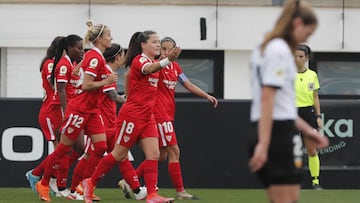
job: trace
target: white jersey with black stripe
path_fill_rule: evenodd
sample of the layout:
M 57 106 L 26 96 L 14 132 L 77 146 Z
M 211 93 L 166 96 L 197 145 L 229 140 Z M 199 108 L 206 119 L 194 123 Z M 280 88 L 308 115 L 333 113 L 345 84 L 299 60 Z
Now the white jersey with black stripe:
M 251 108 L 251 121 L 258 121 L 261 116 L 261 94 L 262 86 L 269 86 L 277 88 L 273 110 L 272 118 L 275 120 L 293 120 L 297 117 L 297 113 L 294 82 L 296 75 L 296 67 L 294 57 L 287 43 L 282 38 L 277 38 L 270 41 L 265 48 L 264 52 L 262 54 L 259 46 L 254 49 L 253 53 L 252 53 L 250 65 L 251 71 L 252 103 Z

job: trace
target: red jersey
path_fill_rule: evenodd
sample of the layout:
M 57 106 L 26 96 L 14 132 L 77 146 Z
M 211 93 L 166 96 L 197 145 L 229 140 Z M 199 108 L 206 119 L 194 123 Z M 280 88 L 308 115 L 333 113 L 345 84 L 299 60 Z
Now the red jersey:
M 98 104 L 101 113 L 104 119 L 105 119 L 108 121 L 106 128 L 116 128 L 117 121 L 117 117 L 116 113 L 117 109 L 117 105 L 115 101 L 111 100 L 107 93 L 109 91 L 116 90 L 117 88 L 117 84 L 115 83 L 111 83 L 113 84 L 106 85 L 102 87 L 102 91 L 103 93 L 99 98 L 99 106 Z M 111 73 L 113 72 L 111 68 L 107 64 L 106 67 L 109 71 Z
M 60 99 L 58 93 L 58 85 L 57 83 L 66 83 L 66 90 L 65 88 L 67 103 L 74 96 L 76 88 L 76 84 L 79 78 L 80 77 L 73 74 L 73 70 L 75 67 L 70 58 L 67 54 L 65 56 L 61 58 L 56 66 L 55 72 L 56 84 L 56 86 L 52 104 L 60 104 Z
M 98 48 L 94 47 L 94 48 L 86 52 L 83 59 L 82 65 L 80 69 L 80 77 L 79 81 L 76 86 L 77 87 L 76 91 L 76 95 L 70 101 L 68 105 L 71 106 L 79 111 L 86 113 L 96 113 L 98 110 L 98 100 L 102 93 L 101 88 L 87 91 L 83 91 L 81 86 L 83 81 L 84 73 L 94 77 L 94 81 L 100 81 L 104 79 L 111 73 L 106 67 L 106 62 L 101 52 Z
M 153 113 L 155 107 L 157 91 L 157 87 L 159 78 L 159 73 L 144 74 L 142 70 L 147 65 L 153 63 L 153 61 L 145 55 L 142 54 L 135 57 L 132 62 L 130 69 L 128 89 L 128 94 L 127 100 L 122 106 L 120 110 L 119 115 L 125 115 L 129 117 L 136 118 L 144 120 L 150 120 L 150 118 Z
M 155 118 L 160 118 L 170 120 L 174 120 L 175 114 L 175 89 L 178 79 L 179 75 L 183 72 L 181 68 L 177 62 L 172 62 L 167 66 L 162 69 L 159 73 L 159 81 L 157 95 L 157 99 L 156 106 L 154 114 Z
M 44 63 L 43 62 L 41 74 L 43 91 L 44 92 L 43 101 L 41 106 L 42 110 L 46 110 L 49 106 L 52 100 L 52 98 L 54 94 L 54 90 L 51 85 L 49 81 L 52 72 L 54 60 L 52 59 L 47 59 Z

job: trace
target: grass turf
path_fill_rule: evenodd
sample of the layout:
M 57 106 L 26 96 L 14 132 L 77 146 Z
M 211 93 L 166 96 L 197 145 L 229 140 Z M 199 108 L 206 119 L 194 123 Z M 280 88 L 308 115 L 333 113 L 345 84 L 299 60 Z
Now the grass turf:
M 197 201 L 180 200 L 176 200 L 177 203 L 191 202 L 202 203 L 266 203 L 268 202 L 264 191 L 260 189 L 187 189 L 187 192 L 198 196 L 201 199 Z M 322 190 L 318 191 L 312 190 L 301 190 L 301 197 L 299 203 L 317 203 L 321 202 L 342 203 L 358 203 L 360 200 L 360 190 Z M 0 203 L 36 203 L 41 202 L 33 191 L 29 188 L 0 188 Z M 128 200 L 123 197 L 123 192 L 119 189 L 106 189 L 98 188 L 95 193 L 102 198 L 102 203 L 106 203 L 121 202 L 123 203 L 140 202 L 133 199 Z M 174 189 L 160 189 L 159 193 L 164 196 L 174 197 L 175 195 Z M 51 196 L 53 203 L 68 202 L 66 199 L 53 196 Z

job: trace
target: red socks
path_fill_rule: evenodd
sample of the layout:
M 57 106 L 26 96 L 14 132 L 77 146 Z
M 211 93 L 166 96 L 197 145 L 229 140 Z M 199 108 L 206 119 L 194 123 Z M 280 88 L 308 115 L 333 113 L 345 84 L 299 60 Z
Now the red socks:
M 140 162 L 142 163 L 136 168 L 136 173 L 139 179 L 143 177 L 144 173 L 144 162 Z
M 68 175 L 69 169 L 69 164 L 71 157 L 71 155 L 67 154 L 61 159 L 58 169 L 56 171 L 56 176 L 57 186 L 59 189 L 60 190 L 66 188 Z
M 86 169 L 87 163 L 87 159 L 83 158 L 82 158 L 76 165 L 74 169 L 73 174 L 71 186 L 71 191 L 75 191 L 76 187 L 83 179 L 84 172 Z
M 180 164 L 179 162 L 172 162 L 168 164 L 168 170 L 170 178 L 176 190 L 176 192 L 180 192 L 184 191 L 184 189 L 182 175 Z
M 130 161 L 127 159 L 122 161 L 119 164 L 119 168 L 122 176 L 130 186 L 132 190 L 139 188 L 140 186 L 139 180 L 134 168 Z
M 101 141 L 94 143 L 94 151 L 92 151 L 88 160 L 88 162 L 85 173 L 84 174 L 84 179 L 90 177 L 93 173 L 97 165 L 102 158 L 107 148 L 107 146 L 106 141 Z
M 143 161 L 144 167 L 144 178 L 147 189 L 148 195 L 149 195 L 156 192 L 155 188 L 157 184 L 158 178 L 158 160 L 145 160 Z
M 111 170 L 111 169 L 117 162 L 111 153 L 107 155 L 107 156 L 100 160 L 100 161 L 96 169 L 92 175 L 91 177 L 92 183 L 96 186 L 99 180 L 107 173 Z
M 47 161 L 50 155 L 49 155 L 33 170 L 32 174 L 36 176 L 40 176 L 39 177 L 43 175 L 45 168 L 47 164 Z
M 54 170 L 57 169 L 61 159 L 71 150 L 71 147 L 60 143 L 52 154 L 48 156 L 47 165 L 45 169 L 43 177 L 41 183 L 43 185 L 49 185 L 49 182 L 52 174 L 54 174 Z

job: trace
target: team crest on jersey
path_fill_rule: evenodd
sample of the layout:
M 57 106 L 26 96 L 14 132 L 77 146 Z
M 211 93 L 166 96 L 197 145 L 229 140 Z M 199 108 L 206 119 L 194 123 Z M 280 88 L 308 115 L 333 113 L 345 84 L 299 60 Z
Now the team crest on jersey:
M 172 138 L 172 136 L 171 135 L 167 135 L 166 138 L 167 141 L 170 142 Z
M 308 83 L 308 88 L 311 92 L 312 91 L 315 89 L 315 84 L 313 82 L 309 82 L 311 83 Z
M 48 71 L 48 72 L 52 72 L 53 67 L 53 63 L 49 63 L 47 67 Z
M 98 60 L 95 58 L 93 58 L 90 62 L 90 68 L 94 68 L 95 69 L 96 68 L 98 64 Z
M 124 138 L 124 142 L 127 143 L 130 139 L 130 137 L 125 135 Z
M 74 131 L 74 129 L 70 127 L 67 128 L 67 133 L 70 134 Z
M 65 75 L 67 72 L 67 67 L 64 65 L 60 67 L 60 75 Z
M 143 63 L 147 61 L 148 60 L 144 57 L 142 57 L 139 59 L 140 63 Z

